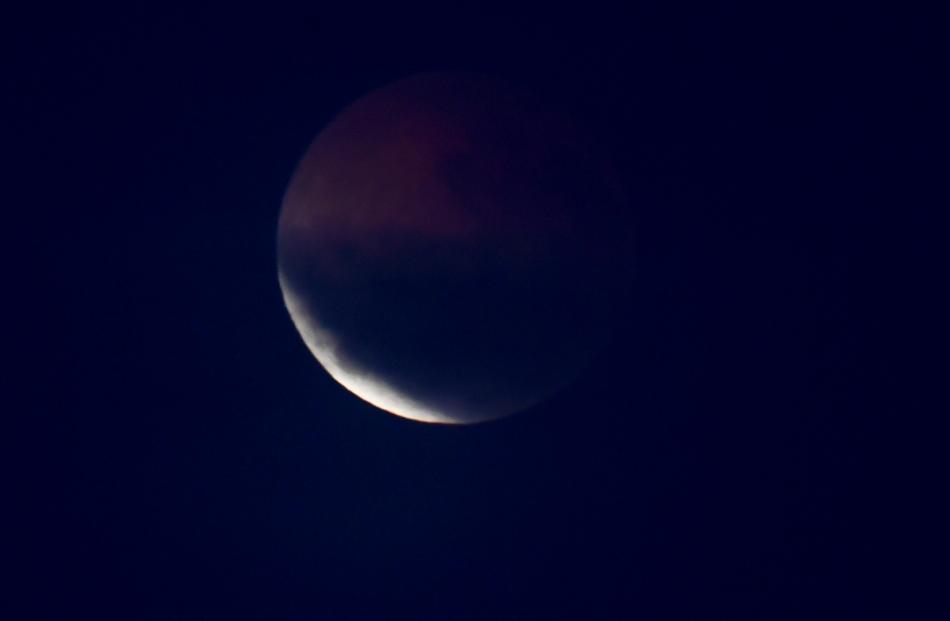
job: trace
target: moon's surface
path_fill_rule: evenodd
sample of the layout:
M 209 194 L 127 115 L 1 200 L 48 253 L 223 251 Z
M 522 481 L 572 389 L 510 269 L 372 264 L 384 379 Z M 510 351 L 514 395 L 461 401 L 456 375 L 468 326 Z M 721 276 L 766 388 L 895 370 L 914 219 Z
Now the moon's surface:
M 388 412 L 420 422 L 471 423 L 503 417 L 539 403 L 573 380 L 603 345 L 627 281 L 630 247 L 625 195 L 612 166 L 583 131 L 548 103 L 502 81 L 465 74 L 428 74 L 408 78 L 364 96 L 338 115 L 314 140 L 293 176 L 284 199 L 278 225 L 278 276 L 287 308 L 306 345 L 331 376 L 357 396 Z

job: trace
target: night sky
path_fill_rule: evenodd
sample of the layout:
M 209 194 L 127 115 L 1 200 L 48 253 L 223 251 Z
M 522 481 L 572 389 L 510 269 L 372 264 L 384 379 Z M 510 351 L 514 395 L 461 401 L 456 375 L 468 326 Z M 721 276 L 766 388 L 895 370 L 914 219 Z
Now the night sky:
M 898 23 L 864 9 L 814 12 L 634 5 L 627 13 L 598 14 L 589 9 L 490 12 L 446 7 L 439 13 L 331 14 L 320 8 L 289 14 L 238 9 L 98 12 L 77 9 L 9 21 L 11 135 L 24 171 L 13 179 L 21 214 L 25 290 L 15 300 L 38 330 L 14 328 L 11 338 L 28 346 L 20 365 L 36 372 L 26 409 L 41 445 L 13 453 L 17 483 L 34 511 L 22 531 L 16 586 L 30 612 L 9 619 L 869 619 L 888 601 L 883 553 L 890 539 L 878 438 L 891 424 L 881 396 L 893 389 L 890 368 L 877 356 L 887 343 L 888 298 L 878 288 L 889 273 L 883 232 L 893 226 L 890 180 L 874 171 L 897 160 L 885 119 L 896 92 L 884 80 L 907 78 L 891 59 Z M 317 365 L 288 317 L 276 278 L 276 228 L 282 197 L 298 160 L 317 132 L 348 104 L 368 91 L 413 73 L 468 70 L 518 81 L 569 110 L 604 143 L 629 189 L 636 236 L 632 302 L 607 348 L 576 383 L 540 406 L 508 419 L 469 427 L 424 425 L 385 414 L 346 392 Z

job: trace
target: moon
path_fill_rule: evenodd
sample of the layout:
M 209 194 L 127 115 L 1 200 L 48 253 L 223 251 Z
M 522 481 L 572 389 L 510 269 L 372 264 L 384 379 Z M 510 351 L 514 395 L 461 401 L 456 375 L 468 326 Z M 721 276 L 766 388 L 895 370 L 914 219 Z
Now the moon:
M 515 85 L 495 78 L 458 73 L 416 75 L 371 92 L 345 109 L 316 136 L 293 175 L 285 194 L 277 227 L 278 278 L 291 319 L 311 352 L 337 382 L 365 401 L 398 416 L 427 423 L 470 424 L 504 417 L 543 402 L 575 379 L 601 350 L 618 316 L 629 279 L 631 239 L 626 195 L 616 170 L 589 134 L 555 105 Z

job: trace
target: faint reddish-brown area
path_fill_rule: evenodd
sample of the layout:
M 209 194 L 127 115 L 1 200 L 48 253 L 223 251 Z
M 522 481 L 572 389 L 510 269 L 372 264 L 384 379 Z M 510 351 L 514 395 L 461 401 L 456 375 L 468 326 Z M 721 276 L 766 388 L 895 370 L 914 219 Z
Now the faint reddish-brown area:
M 384 261 L 405 244 L 457 245 L 461 253 L 469 247 L 488 247 L 509 255 L 513 265 L 560 250 L 554 247 L 588 247 L 594 252 L 611 244 L 589 244 L 583 240 L 606 231 L 590 229 L 590 214 L 582 202 L 590 198 L 583 185 L 605 188 L 605 165 L 595 158 L 587 139 L 568 120 L 515 89 L 500 88 L 497 81 L 469 77 L 436 79 L 431 77 L 406 81 L 381 93 L 371 93 L 338 116 L 315 140 L 297 170 L 285 197 L 280 226 L 285 243 L 301 247 L 326 271 L 344 270 L 350 262 Z M 576 178 L 582 179 L 577 189 L 566 185 Z

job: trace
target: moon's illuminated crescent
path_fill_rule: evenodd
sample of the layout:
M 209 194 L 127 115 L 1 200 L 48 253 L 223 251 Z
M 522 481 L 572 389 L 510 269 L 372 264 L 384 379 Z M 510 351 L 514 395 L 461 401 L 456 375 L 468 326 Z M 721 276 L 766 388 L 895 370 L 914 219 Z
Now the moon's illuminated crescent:
M 281 277 L 280 282 L 284 300 L 293 321 L 308 348 L 323 367 L 338 383 L 360 398 L 383 410 L 402 417 L 421 422 L 449 424 L 459 422 L 446 413 L 437 411 L 428 407 L 374 376 L 368 371 L 355 368 L 340 355 L 338 342 L 332 333 L 320 327 L 319 320 L 307 312 L 306 305 L 294 291 L 292 286 Z

